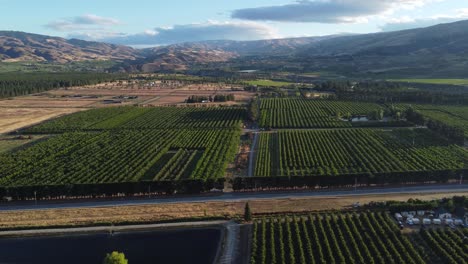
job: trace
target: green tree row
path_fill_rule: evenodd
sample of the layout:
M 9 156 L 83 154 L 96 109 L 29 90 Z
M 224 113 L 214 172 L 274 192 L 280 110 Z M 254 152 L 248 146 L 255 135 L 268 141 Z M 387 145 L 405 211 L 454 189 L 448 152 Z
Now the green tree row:
M 92 73 L 16 73 L 14 74 L 0 74 L 0 98 L 19 96 L 47 91 L 52 89 L 99 84 L 99 83 L 116 81 L 125 77 L 124 75 L 118 74 Z

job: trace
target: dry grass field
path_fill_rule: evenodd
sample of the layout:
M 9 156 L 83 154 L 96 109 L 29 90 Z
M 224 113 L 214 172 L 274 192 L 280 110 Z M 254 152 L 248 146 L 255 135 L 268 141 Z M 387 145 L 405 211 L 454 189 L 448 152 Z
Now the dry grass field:
M 6 100 L 0 100 L 0 107 L 3 108 L 87 108 L 96 103 L 97 99 L 82 99 L 60 98 L 55 98 L 44 95 L 39 96 L 27 96 L 17 97 L 12 99 Z
M 98 223 L 143 222 L 153 222 L 178 219 L 215 216 L 220 217 L 242 217 L 245 202 L 207 202 L 205 203 L 192 203 L 147 205 L 68 209 L 59 209 L 28 211 L 6 211 L 0 212 L 0 228 L 39 227 L 90 225 Z M 439 194 L 441 193 L 412 194 L 368 195 L 349 197 L 336 196 L 331 197 L 264 200 L 254 200 L 249 202 L 254 215 L 271 213 L 292 212 L 307 212 L 346 209 L 351 207 L 352 203 L 358 202 L 365 204 L 374 201 L 383 201 L 394 200 L 405 201 L 412 197 L 424 200 L 432 200 L 457 195 L 467 195 L 467 192 L 461 193 Z
M 26 108 L 12 107 L 10 108 L 0 107 L 0 134 L 5 133 L 11 132 L 19 129 L 25 127 L 33 125 L 49 119 L 79 111 L 85 110 L 85 108 Z

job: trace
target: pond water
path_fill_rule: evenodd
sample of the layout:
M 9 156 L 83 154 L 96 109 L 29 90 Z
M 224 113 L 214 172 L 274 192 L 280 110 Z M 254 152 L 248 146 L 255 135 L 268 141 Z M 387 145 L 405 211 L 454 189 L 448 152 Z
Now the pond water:
M 123 252 L 131 264 L 137 264 L 188 263 L 199 263 L 206 264 L 213 263 L 221 237 L 221 231 L 216 228 L 206 228 L 202 229 L 192 229 L 161 231 L 147 231 L 114 233 L 111 237 L 110 233 L 74 235 L 47 237 L 21 238 L 0 238 L 0 263 L 30 264 L 86 264 L 101 264 L 106 254 L 115 251 Z

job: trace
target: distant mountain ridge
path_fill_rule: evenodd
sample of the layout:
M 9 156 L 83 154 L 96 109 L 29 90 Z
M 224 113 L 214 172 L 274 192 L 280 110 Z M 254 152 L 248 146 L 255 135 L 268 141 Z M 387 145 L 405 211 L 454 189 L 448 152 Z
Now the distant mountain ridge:
M 235 53 L 241 56 L 264 54 L 269 54 L 271 55 L 288 53 L 293 52 L 298 48 L 325 40 L 332 39 L 341 35 L 329 35 L 331 36 L 313 37 L 299 37 L 295 38 L 273 39 L 249 41 L 218 40 L 186 43 L 171 45 L 171 47 L 179 47 L 188 48 L 195 47 L 207 49 L 215 49 Z
M 330 38 L 329 36 L 326 37 L 307 37 L 301 38 L 279 39 L 251 41 L 240 41 L 220 40 L 197 42 L 192 42 L 142 49 L 141 52 L 143 59 L 132 62 L 127 66 L 127 70 L 134 71 L 136 70 L 146 72 L 176 70 L 187 70 L 189 66 L 200 65 L 205 65 L 215 63 L 223 63 L 244 56 L 258 55 L 273 56 L 276 54 L 280 55 L 293 52 L 299 48 L 317 41 Z
M 292 64 L 294 69 L 301 72 L 326 71 L 345 73 L 395 73 L 410 72 L 416 75 L 426 74 L 464 76 L 468 70 L 468 20 L 422 28 L 391 32 L 386 32 L 356 35 L 339 35 L 251 41 L 241 41 L 219 40 L 177 44 L 139 50 L 124 46 L 72 39 L 66 39 L 19 32 L 0 31 L 0 61 L 41 61 L 68 62 L 78 60 L 114 60 L 123 62 L 118 68 L 119 70 L 151 72 L 160 71 L 184 71 L 194 67 L 220 69 L 225 66 L 237 68 L 264 68 L 271 70 L 289 68 Z
M 322 56 L 327 55 L 360 54 L 371 54 L 375 55 L 386 54 L 398 54 L 423 53 L 430 51 L 453 53 L 464 53 L 468 52 L 468 20 L 436 25 L 429 27 L 390 32 L 373 33 L 369 34 L 336 37 L 332 39 L 326 39 L 322 41 L 314 43 L 306 47 L 305 52 L 312 55 L 318 55 Z
M 139 57 L 139 52 L 132 48 L 124 46 L 95 42 L 86 41 L 75 39 L 68 40 L 63 38 L 46 36 L 42 35 L 12 31 L 0 31 L 0 61 L 10 62 L 23 61 L 43 61 L 64 63 L 73 61 L 96 60 L 132 60 Z
M 225 62 L 238 56 L 236 53 L 231 52 L 216 48 L 217 47 L 208 47 L 198 44 L 193 44 L 187 45 L 181 44 L 183 45 L 174 45 L 151 48 L 140 50 L 140 54 L 142 55 L 142 59 L 129 62 L 130 66 L 127 69 L 146 72 L 163 71 L 177 71 L 187 70 L 188 67 L 192 65 L 213 63 L 214 62 Z

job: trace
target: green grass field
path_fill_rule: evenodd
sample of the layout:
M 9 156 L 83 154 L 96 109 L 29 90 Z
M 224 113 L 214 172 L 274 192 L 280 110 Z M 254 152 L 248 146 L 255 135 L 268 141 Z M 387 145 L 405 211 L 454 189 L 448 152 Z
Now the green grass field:
M 250 81 L 245 82 L 250 85 L 264 86 L 267 87 L 278 87 L 291 85 L 293 83 L 287 82 L 276 81 L 268 80 L 254 80 Z
M 387 81 L 402 82 L 415 83 L 434 84 L 440 84 L 459 85 L 468 85 L 468 79 L 390 79 Z

